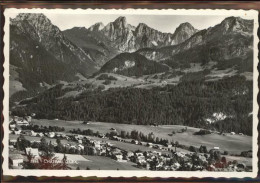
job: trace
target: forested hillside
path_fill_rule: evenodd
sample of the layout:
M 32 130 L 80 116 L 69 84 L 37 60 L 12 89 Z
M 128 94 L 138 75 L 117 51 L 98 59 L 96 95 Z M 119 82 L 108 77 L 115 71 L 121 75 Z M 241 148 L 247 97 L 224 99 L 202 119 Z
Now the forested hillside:
M 103 91 L 87 91 L 76 97 L 72 97 L 64 99 L 56 99 L 63 95 L 62 85 L 58 85 L 51 89 L 30 100 L 20 102 L 27 107 L 18 107 L 12 113 L 19 115 L 34 112 L 38 118 L 48 118 L 52 119 L 57 118 L 71 120 L 86 120 L 110 122 L 122 123 L 145 124 L 156 123 L 162 125 L 177 124 L 205 128 L 215 129 L 221 132 L 223 131 L 228 132 L 232 131 L 245 133 L 252 136 L 252 117 L 248 114 L 252 112 L 252 82 L 247 80 L 241 76 L 235 76 L 212 82 L 208 82 L 197 80 L 188 82 L 184 81 L 175 86 L 173 85 L 167 85 L 164 87 L 156 87 L 151 89 L 131 88 L 116 88 Z M 225 115 L 225 118 L 218 120 L 213 123 L 207 122 L 207 119 L 212 117 L 214 113 L 220 113 Z

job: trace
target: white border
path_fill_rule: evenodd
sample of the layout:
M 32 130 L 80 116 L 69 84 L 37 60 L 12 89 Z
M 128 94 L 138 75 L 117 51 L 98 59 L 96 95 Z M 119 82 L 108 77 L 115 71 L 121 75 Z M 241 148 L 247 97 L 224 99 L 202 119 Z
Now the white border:
M 251 177 L 256 178 L 258 170 L 257 164 L 258 160 L 257 155 L 258 148 L 257 141 L 258 133 L 257 129 L 258 121 L 257 115 L 258 111 L 257 97 L 258 91 L 257 81 L 258 77 L 258 69 L 257 71 L 258 59 L 257 57 L 258 53 L 257 45 L 259 41 L 257 36 L 258 22 L 258 12 L 254 10 L 209 10 L 211 9 L 203 10 L 190 10 L 180 9 L 176 10 L 170 9 L 158 10 L 136 9 L 129 9 L 121 10 L 111 9 L 107 10 L 101 9 L 74 9 L 76 10 L 68 9 L 21 9 L 9 8 L 4 11 L 5 20 L 4 33 L 4 54 L 5 58 L 4 65 L 4 98 L 3 105 L 4 125 L 3 123 L 4 133 L 3 145 L 4 143 L 3 155 L 4 159 L 3 164 L 3 175 L 8 175 L 15 176 L 19 175 L 24 176 L 68 176 L 72 177 L 79 176 L 90 177 L 88 176 L 106 177 L 110 176 L 111 177 L 130 177 L 134 176 L 139 177 L 185 177 L 183 178 L 192 177 L 224 177 L 229 178 L 234 177 L 238 178 Z M 250 18 L 254 19 L 254 55 L 253 92 L 253 162 L 253 172 L 214 172 L 184 171 L 126 171 L 102 170 L 97 171 L 95 170 L 23 170 L 8 169 L 8 144 L 9 130 L 8 126 L 9 116 L 9 43 L 9 18 L 12 12 L 19 13 L 42 13 L 65 14 L 117 14 L 122 15 L 122 14 L 155 15 L 206 15 L 204 16 L 213 15 L 244 16 L 250 16 Z

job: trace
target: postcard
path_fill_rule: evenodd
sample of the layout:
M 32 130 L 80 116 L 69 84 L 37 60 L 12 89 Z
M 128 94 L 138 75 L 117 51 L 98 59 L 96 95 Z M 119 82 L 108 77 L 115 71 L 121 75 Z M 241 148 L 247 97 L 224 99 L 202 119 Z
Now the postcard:
M 253 10 L 186 10 L 110 9 L 21 9 L 7 8 L 4 12 L 5 19 L 4 36 L 4 125 L 3 175 L 50 176 L 149 177 L 256 177 L 258 170 L 257 163 L 258 111 L 257 96 L 258 92 L 257 79 L 258 51 L 257 46 L 258 12 Z

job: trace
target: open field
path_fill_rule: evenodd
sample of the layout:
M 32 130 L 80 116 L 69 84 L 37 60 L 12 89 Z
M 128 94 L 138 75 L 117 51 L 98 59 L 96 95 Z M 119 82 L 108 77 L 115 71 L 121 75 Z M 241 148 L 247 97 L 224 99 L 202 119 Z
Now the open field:
M 113 127 L 119 132 L 123 130 L 130 132 L 133 130 L 141 131 L 145 134 L 152 132 L 154 133 L 155 137 L 166 138 L 170 141 L 179 141 L 180 144 L 188 145 L 192 145 L 196 147 L 200 147 L 200 145 L 205 145 L 209 149 L 218 146 L 221 151 L 227 151 L 231 154 L 239 154 L 243 151 L 252 150 L 252 137 L 243 135 L 244 136 L 236 135 L 228 135 L 224 136 L 216 134 L 211 134 L 202 136 L 200 135 L 193 135 L 193 133 L 199 131 L 199 128 L 188 127 L 187 131 L 183 133 L 177 133 L 172 136 L 168 136 L 173 130 L 177 131 L 185 127 L 184 126 L 176 125 L 167 125 L 155 127 L 142 125 L 118 124 L 113 123 L 95 122 L 90 122 L 90 124 L 82 124 L 82 121 L 75 121 L 53 120 L 49 120 L 45 119 L 37 120 L 33 119 L 32 124 L 47 126 L 60 126 L 64 127 L 66 131 L 79 128 L 82 130 L 87 129 L 92 129 L 95 133 L 95 131 L 99 131 L 101 133 L 105 133 L 110 132 L 110 128 Z M 129 147 L 129 144 L 125 145 Z
M 41 141 L 39 140 L 43 137 L 24 136 L 25 138 L 26 139 L 32 142 L 35 141 Z M 76 145 L 76 142 L 64 140 L 65 139 L 62 139 L 60 140 L 62 144 L 66 144 L 68 143 L 72 145 Z M 56 143 L 56 138 L 50 138 L 45 136 L 46 137 L 44 137 L 49 144 L 50 140 L 52 143 Z M 16 139 L 21 135 L 9 134 L 9 138 L 10 140 L 12 139 Z
M 251 167 L 252 167 L 252 158 L 244 157 L 230 156 L 225 155 L 225 156 L 227 160 L 227 161 L 231 161 L 231 162 L 235 160 L 236 160 L 240 163 L 244 163 L 246 166 Z
M 66 154 L 68 162 L 72 162 L 67 165 L 73 169 L 75 169 L 78 167 L 82 170 L 86 170 L 87 166 L 90 170 L 118 170 L 116 169 L 123 170 L 139 170 L 141 169 L 137 168 L 134 166 L 135 164 L 131 162 L 118 162 L 110 158 L 102 156 L 92 156 L 82 155 Z M 62 159 L 64 155 L 61 153 L 55 153 L 55 155 L 58 159 L 62 160 Z

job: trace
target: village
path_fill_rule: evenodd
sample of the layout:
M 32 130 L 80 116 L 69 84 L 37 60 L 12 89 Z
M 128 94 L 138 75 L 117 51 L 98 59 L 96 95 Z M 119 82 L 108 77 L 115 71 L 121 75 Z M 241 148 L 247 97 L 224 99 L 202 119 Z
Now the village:
M 117 170 L 124 169 L 164 171 L 252 171 L 252 166 L 249 166 L 244 163 L 237 160 L 228 159 L 228 152 L 221 152 L 218 146 L 208 150 L 206 146 L 195 147 L 182 145 L 181 142 L 170 142 L 165 139 L 158 139 L 153 134 L 149 134 L 147 138 L 139 132 L 133 130 L 129 135 L 118 131 L 112 127 L 109 129 L 110 133 L 103 134 L 89 129 L 75 129 L 66 131 L 64 127 L 52 126 L 40 126 L 31 124 L 31 123 L 36 114 L 32 114 L 26 117 L 10 116 L 9 129 L 9 150 L 10 154 L 9 159 L 9 167 L 12 169 L 32 169 L 40 167 L 46 169 L 54 169 L 58 167 L 62 169 L 84 169 L 88 170 L 95 169 L 95 166 L 91 167 L 91 161 L 96 162 L 100 157 L 114 165 Z M 252 151 L 243 151 L 240 156 L 248 158 L 252 158 Z M 38 163 L 45 163 L 45 166 L 39 166 Z M 52 166 L 55 164 L 63 164 L 63 166 Z M 89 122 L 82 122 L 87 126 Z M 102 170 L 102 167 L 97 168 Z

